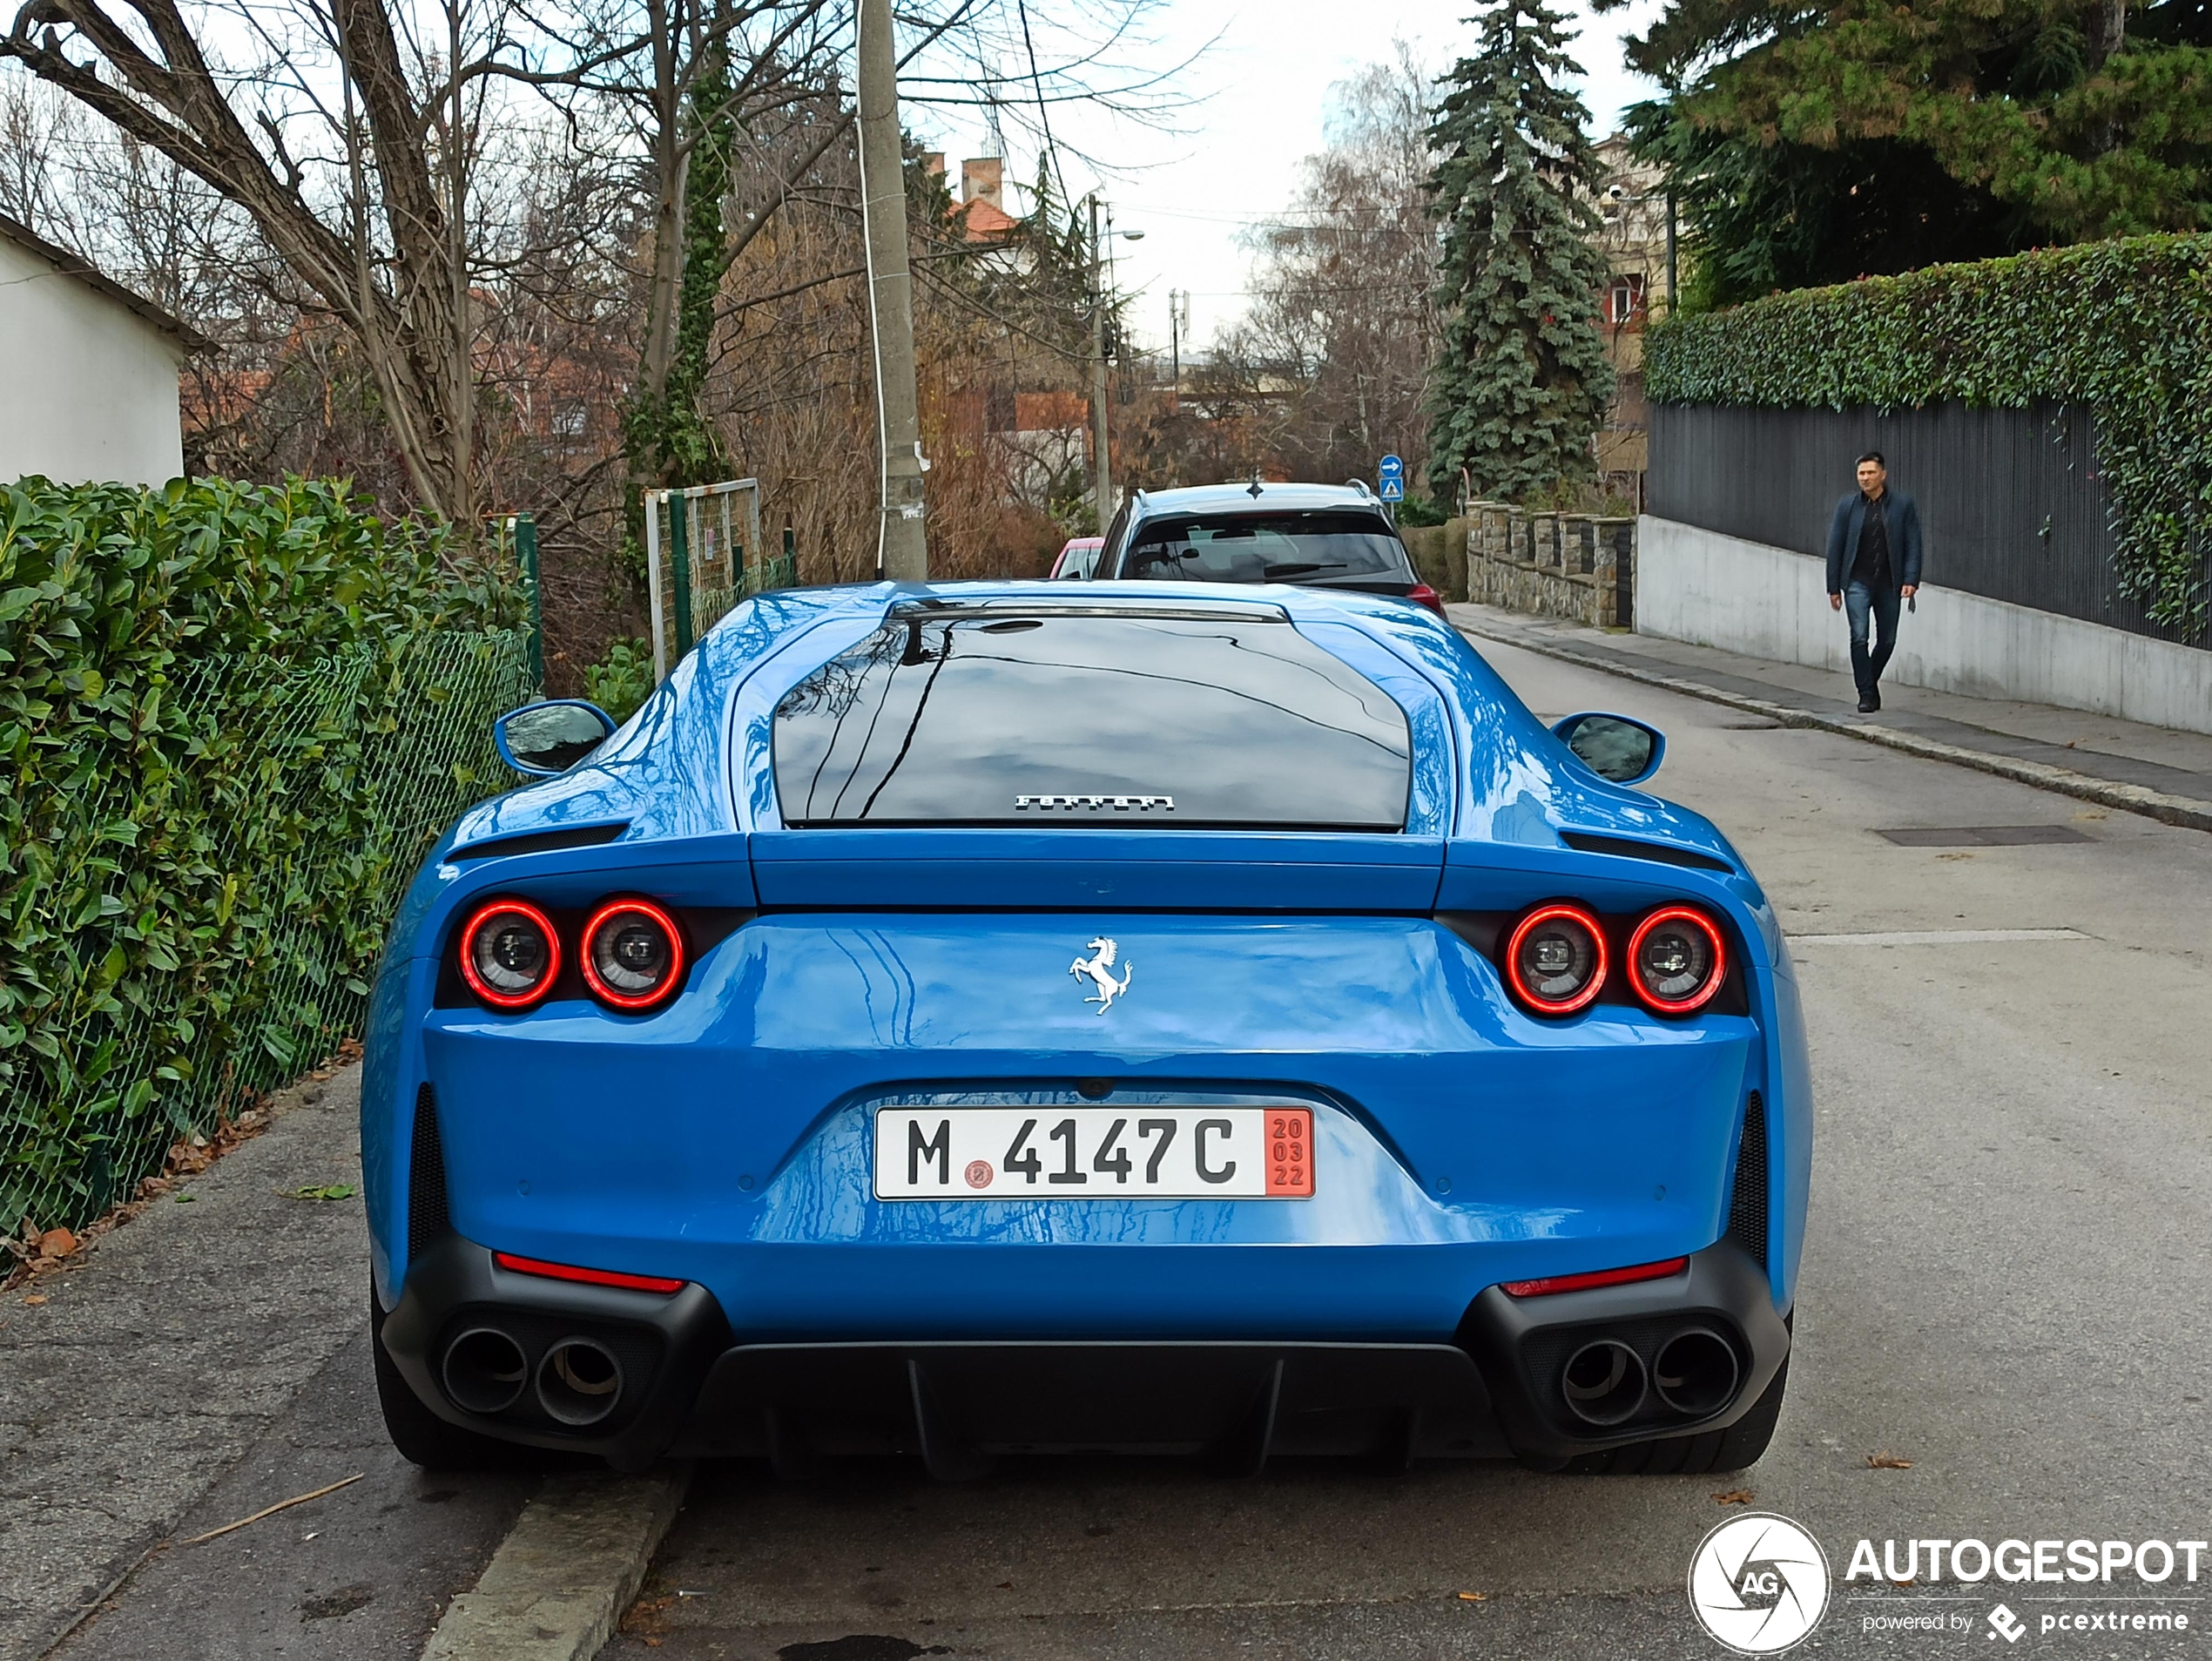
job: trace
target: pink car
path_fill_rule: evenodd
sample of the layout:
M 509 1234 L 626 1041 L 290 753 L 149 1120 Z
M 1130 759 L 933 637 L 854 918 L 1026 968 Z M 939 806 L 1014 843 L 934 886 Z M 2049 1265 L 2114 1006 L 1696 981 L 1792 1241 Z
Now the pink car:
M 1069 539 L 1058 555 L 1049 575 L 1051 579 L 1083 580 L 1092 578 L 1104 541 L 1103 537 L 1084 537 Z

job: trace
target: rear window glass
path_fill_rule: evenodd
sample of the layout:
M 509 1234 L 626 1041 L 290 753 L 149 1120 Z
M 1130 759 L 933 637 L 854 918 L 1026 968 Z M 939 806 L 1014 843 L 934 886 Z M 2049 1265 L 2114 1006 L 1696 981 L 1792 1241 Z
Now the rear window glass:
M 822 665 L 779 702 L 773 725 L 773 760 L 782 816 L 790 826 L 1011 826 L 1044 824 L 1166 828 L 1247 827 L 1399 831 L 1405 822 L 1410 778 L 1408 724 L 1389 695 L 1277 618 L 1250 614 L 1055 611 L 898 612 L 872 638 Z
M 1118 575 L 1123 578 L 1241 583 L 1287 582 L 1307 584 L 1381 579 L 1411 582 L 1412 572 L 1400 543 L 1368 516 L 1346 514 L 1310 513 L 1285 515 L 1222 515 L 1142 524 L 1122 561 Z

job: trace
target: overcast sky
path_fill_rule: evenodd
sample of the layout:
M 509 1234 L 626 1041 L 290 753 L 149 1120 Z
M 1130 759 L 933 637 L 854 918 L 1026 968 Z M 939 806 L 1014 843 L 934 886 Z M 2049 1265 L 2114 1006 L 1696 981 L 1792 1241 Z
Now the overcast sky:
M 1190 290 L 1191 334 L 1203 348 L 1218 324 L 1240 314 L 1251 257 L 1238 240 L 1243 227 L 1289 205 L 1300 159 L 1319 148 L 1331 85 L 1393 54 L 1393 37 L 1403 38 L 1436 74 L 1472 44 L 1474 30 L 1457 18 L 1474 6 L 1430 0 L 1168 0 L 1152 21 L 1153 40 L 1126 55 L 1163 69 L 1205 48 L 1184 79 L 1202 101 L 1177 118 L 1181 132 L 1163 133 L 1106 120 L 1078 105 L 1055 110 L 1055 132 L 1067 145 L 1107 156 L 1120 174 L 1102 181 L 1119 228 L 1143 230 L 1142 241 L 1116 241 L 1119 286 L 1136 295 L 1130 315 L 1143 344 L 1166 348 L 1170 288 Z M 1568 7 L 1582 32 L 1573 51 L 1588 72 L 1578 89 L 1591 110 L 1595 137 L 1615 131 L 1621 110 L 1651 90 L 1622 66 L 1621 42 L 1656 16 L 1661 0 L 1640 0 L 1601 18 L 1579 0 Z M 985 131 L 956 111 L 909 108 L 908 126 L 947 151 L 955 182 L 961 158 L 987 153 Z M 1008 132 L 1008 182 L 1034 177 L 1034 140 Z M 1070 164 L 1067 182 L 1074 193 L 1090 187 L 1091 176 Z

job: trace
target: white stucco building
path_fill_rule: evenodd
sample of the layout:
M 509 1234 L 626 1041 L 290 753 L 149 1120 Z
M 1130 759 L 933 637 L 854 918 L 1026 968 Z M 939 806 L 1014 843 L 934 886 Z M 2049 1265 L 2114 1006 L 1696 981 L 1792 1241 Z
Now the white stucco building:
M 178 368 L 183 356 L 206 342 L 180 321 L 105 277 L 83 260 L 0 215 L 0 481 L 38 473 L 61 483 L 107 482 L 160 484 L 183 470 Z

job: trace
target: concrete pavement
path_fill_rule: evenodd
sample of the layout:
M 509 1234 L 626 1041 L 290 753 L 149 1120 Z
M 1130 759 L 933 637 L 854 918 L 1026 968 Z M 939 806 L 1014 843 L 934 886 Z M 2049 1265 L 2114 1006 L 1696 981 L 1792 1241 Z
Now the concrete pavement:
M 360 1201 L 293 1198 L 300 1188 L 358 1185 L 358 1066 L 279 1096 L 272 1127 L 100 1240 L 67 1270 L 0 1297 L 0 1658 L 31 1661 L 77 1624 L 62 1652 L 71 1657 L 416 1656 L 450 1596 L 471 1583 L 535 1483 L 528 1478 L 434 1480 L 401 1462 L 386 1442 L 375 1403 L 366 1338 L 367 1242 Z M 359 1472 L 361 1482 L 197 1546 L 190 1537 Z
M 1455 604 L 1447 608 L 1455 625 L 1476 642 L 1501 644 L 1734 707 L 1790 726 L 1813 726 L 1933 760 L 1946 760 L 2200 830 L 2212 830 L 2212 737 L 2053 706 L 1885 685 L 1881 712 L 1860 714 L 1850 677 L 1659 638 L 1601 630 L 1485 605 Z

